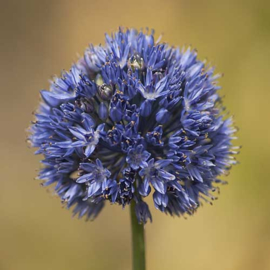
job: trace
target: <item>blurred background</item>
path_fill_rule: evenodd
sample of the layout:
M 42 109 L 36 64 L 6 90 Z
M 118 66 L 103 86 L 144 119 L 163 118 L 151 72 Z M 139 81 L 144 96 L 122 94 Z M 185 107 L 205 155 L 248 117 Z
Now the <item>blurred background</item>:
M 157 36 L 164 32 L 163 40 L 174 45 L 191 45 L 196 48 L 200 59 L 207 59 L 217 67 L 217 72 L 223 72 L 225 76 L 220 82 L 228 111 L 235 115 L 236 124 L 240 128 L 237 144 L 244 146 L 238 158 L 241 164 L 234 167 L 227 178 L 229 185 L 222 187 L 221 194 L 214 206 L 206 205 L 193 216 L 186 220 L 163 215 L 151 206 L 154 222 L 146 225 L 148 270 L 178 269 L 193 270 L 229 270 L 270 269 L 270 181 L 269 177 L 270 145 L 270 116 L 269 112 L 270 86 L 270 2 L 261 0 L 220 0 L 206 1 L 196 0 L 106 1 L 102 0 L 74 1 L 51 0 L 41 1 L 1 0 L 0 33 L 0 65 L 1 91 L 0 108 L 1 138 L 0 142 L 1 160 L 0 219 L 0 270 L 45 270 L 98 269 L 131 270 L 131 248 L 129 211 L 116 206 L 107 206 L 94 222 L 86 222 L 71 217 L 71 213 L 63 209 L 60 200 L 40 186 L 39 182 L 34 180 L 42 157 L 33 155 L 34 150 L 27 148 L 25 131 L 33 118 L 32 111 L 37 108 L 40 90 L 49 87 L 48 79 L 66 69 L 77 59 L 76 53 L 82 54 L 88 43 L 104 43 L 104 33 L 115 31 L 119 26 L 155 28 Z

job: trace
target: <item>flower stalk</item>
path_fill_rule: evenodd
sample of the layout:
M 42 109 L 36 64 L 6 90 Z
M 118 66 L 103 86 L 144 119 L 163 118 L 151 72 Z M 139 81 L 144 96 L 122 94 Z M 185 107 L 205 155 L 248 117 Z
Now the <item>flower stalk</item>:
M 131 224 L 132 238 L 132 269 L 135 270 L 144 270 L 146 269 L 145 258 L 145 246 L 144 229 L 144 225 L 139 223 L 138 222 L 135 211 L 135 203 L 136 202 L 132 201 L 130 207 Z

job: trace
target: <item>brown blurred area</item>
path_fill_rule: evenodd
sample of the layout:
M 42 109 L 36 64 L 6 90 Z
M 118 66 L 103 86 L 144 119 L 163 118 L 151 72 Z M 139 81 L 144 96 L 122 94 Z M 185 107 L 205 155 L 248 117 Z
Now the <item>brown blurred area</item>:
M 147 266 L 149 270 L 177 269 L 194 270 L 265 270 L 270 269 L 270 189 L 269 172 L 270 150 L 269 102 L 270 96 L 270 2 L 261 0 L 195 1 L 182 0 L 128 1 L 80 1 L 62 1 L 1 0 L 0 27 L 1 31 L 0 54 L 1 97 L 0 102 L 1 134 L 0 144 L 1 158 L 0 220 L 0 270 L 39 270 L 104 269 L 129 270 L 131 263 L 129 211 L 116 206 L 107 206 L 94 222 L 72 219 L 69 211 L 63 209 L 59 200 L 34 180 L 40 165 L 41 156 L 33 156 L 33 149 L 26 148 L 26 130 L 33 118 L 32 111 L 37 108 L 40 90 L 49 87 L 48 79 L 66 69 L 77 59 L 76 53 L 82 54 L 88 43 L 100 44 L 104 42 L 104 33 L 115 31 L 119 26 L 155 28 L 157 36 L 164 32 L 163 40 L 175 45 L 191 45 L 198 50 L 200 60 L 206 58 L 217 67 L 217 72 L 224 72 L 225 76 L 220 82 L 228 111 L 234 113 L 236 123 L 239 128 L 237 144 L 244 145 L 238 159 L 242 163 L 233 168 L 231 174 L 225 178 L 230 184 L 222 187 L 219 199 L 213 206 L 207 205 L 200 209 L 194 216 L 187 219 L 167 217 L 155 210 L 151 201 L 151 208 L 154 220 L 152 224 L 146 224 L 147 246 Z

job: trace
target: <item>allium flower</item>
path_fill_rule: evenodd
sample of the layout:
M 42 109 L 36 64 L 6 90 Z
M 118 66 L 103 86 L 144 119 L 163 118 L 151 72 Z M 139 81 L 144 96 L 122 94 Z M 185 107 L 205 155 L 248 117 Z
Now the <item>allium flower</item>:
M 42 90 L 41 95 L 43 100 L 36 115 L 36 120 L 30 128 L 30 140 L 33 146 L 38 148 L 36 153 L 44 155 L 43 166 L 40 172 L 39 179 L 45 180 L 44 185 L 56 184 L 55 191 L 69 207 L 74 206 L 73 213 L 92 219 L 97 216 L 106 201 L 124 206 L 136 202 L 135 211 L 139 222 L 145 223 L 152 217 L 144 198 L 152 194 L 155 207 L 165 213 L 178 216 L 193 213 L 202 201 L 210 201 L 216 197 L 212 194 L 216 189 L 214 184 L 225 183 L 217 178 L 221 175 L 226 174 L 235 161 L 233 157 L 237 148 L 231 144 L 235 130 L 231 118 L 224 120 L 223 115 L 224 109 L 221 105 L 221 99 L 218 93 L 219 86 L 216 81 L 221 75 L 214 75 L 214 69 L 198 59 L 196 50 L 175 48 L 155 40 L 152 33 L 138 32 L 134 29 L 120 30 L 111 36 L 106 35 L 106 46 L 90 46 L 80 60 L 74 64 L 69 72 L 64 72 L 61 78 L 56 78 L 51 84 L 50 91 Z

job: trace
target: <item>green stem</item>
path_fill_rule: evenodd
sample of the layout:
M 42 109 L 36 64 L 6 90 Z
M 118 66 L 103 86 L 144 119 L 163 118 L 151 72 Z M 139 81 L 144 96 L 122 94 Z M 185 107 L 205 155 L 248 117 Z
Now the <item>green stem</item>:
M 132 236 L 132 252 L 133 270 L 144 270 L 146 269 L 145 262 L 145 247 L 144 232 L 144 228 L 143 224 L 139 224 L 136 216 L 135 209 L 135 202 L 133 201 L 131 202 L 130 211 L 131 218 Z

